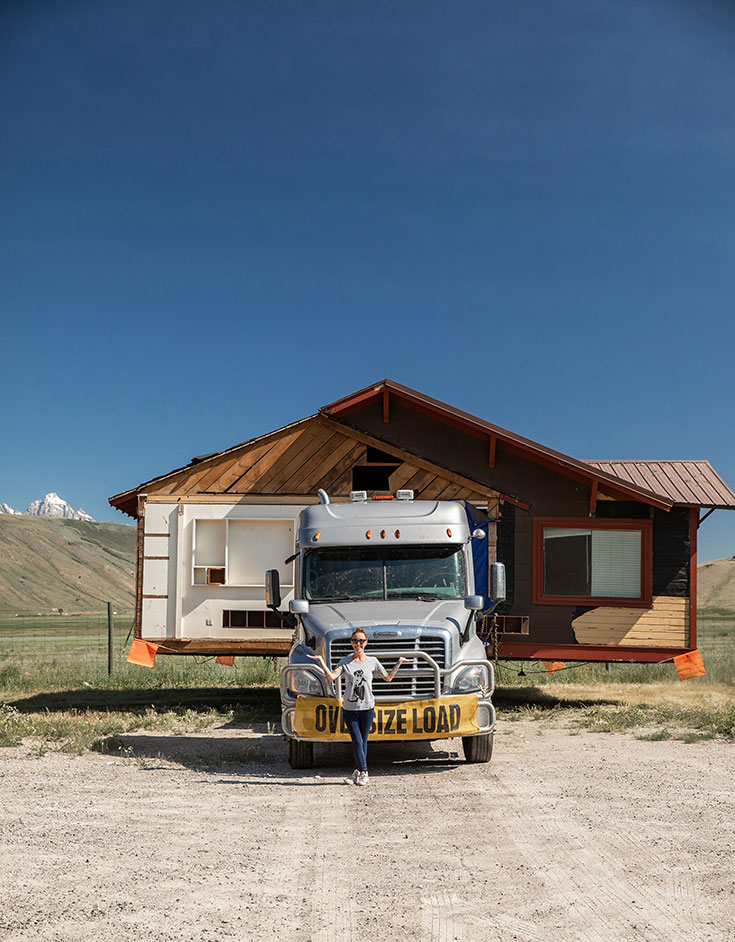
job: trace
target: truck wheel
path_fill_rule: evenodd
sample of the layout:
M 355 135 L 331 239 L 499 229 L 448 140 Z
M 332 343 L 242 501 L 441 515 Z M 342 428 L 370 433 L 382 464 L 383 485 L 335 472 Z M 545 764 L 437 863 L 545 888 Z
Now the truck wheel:
M 494 732 L 482 734 L 483 735 L 462 737 L 463 748 L 466 761 L 469 763 L 482 763 L 489 762 L 491 758 L 493 749 L 493 740 Z
M 312 742 L 297 740 L 293 738 L 289 738 L 289 763 L 292 768 L 297 769 L 302 769 L 311 768 L 313 764 L 314 751 Z

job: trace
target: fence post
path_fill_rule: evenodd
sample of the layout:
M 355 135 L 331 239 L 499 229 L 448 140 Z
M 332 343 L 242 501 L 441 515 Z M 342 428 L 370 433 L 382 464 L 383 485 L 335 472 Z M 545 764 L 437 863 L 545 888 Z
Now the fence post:
M 113 636 L 114 622 L 112 606 L 112 602 L 108 601 L 107 603 L 108 623 L 108 676 L 113 674 Z

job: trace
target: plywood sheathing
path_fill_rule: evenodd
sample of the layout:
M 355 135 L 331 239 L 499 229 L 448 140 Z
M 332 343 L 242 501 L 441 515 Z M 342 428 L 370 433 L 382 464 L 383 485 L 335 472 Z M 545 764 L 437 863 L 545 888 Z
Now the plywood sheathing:
M 333 497 L 347 497 L 352 487 L 352 469 L 366 460 L 366 446 L 372 445 L 394 456 L 398 467 L 390 479 L 390 491 L 405 487 L 413 488 L 424 499 L 465 499 L 482 504 L 496 496 L 475 482 L 395 448 L 324 417 L 316 416 L 222 455 L 217 455 L 181 470 L 158 483 L 153 482 L 146 492 L 149 497 L 169 496 L 178 498 L 205 495 L 313 495 L 321 486 Z
M 653 599 L 652 609 L 613 607 L 598 607 L 574 619 L 572 625 L 577 642 L 582 644 L 609 645 L 631 645 L 653 647 L 687 647 L 689 643 L 689 598 L 658 596 Z

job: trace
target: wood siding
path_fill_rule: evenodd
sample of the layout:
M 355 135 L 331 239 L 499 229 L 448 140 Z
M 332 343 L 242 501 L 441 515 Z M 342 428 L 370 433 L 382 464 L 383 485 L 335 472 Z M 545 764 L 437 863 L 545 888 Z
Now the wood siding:
M 583 644 L 630 645 L 656 647 L 687 647 L 689 642 L 689 600 L 685 598 L 659 596 L 653 599 L 652 609 L 613 607 L 598 607 L 574 619 L 572 624 L 577 642 Z
M 382 442 L 321 416 L 316 416 L 227 453 L 192 465 L 156 484 L 152 484 L 147 492 L 148 497 L 170 497 L 260 495 L 264 498 L 271 496 L 300 495 L 311 497 L 322 487 L 333 498 L 347 498 L 352 488 L 353 468 L 368 464 L 366 454 L 368 445 L 386 450 Z M 395 492 L 398 488 L 411 488 L 422 499 L 463 499 L 482 504 L 496 497 L 495 493 L 456 473 L 405 453 L 400 448 L 389 448 L 388 453 L 395 457 L 396 469 L 390 474 L 388 490 L 375 493 Z

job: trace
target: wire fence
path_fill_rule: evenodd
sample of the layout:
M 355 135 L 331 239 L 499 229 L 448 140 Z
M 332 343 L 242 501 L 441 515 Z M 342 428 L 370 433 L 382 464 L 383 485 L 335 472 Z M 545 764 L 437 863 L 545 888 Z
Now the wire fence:
M 75 614 L 20 613 L 0 616 L 0 687 L 20 685 L 99 682 L 109 675 L 120 684 L 143 682 L 146 671 L 126 663 L 132 635 L 133 611 L 116 611 L 110 608 L 98 612 Z M 540 662 L 499 662 L 498 679 L 499 684 L 518 683 L 653 682 L 675 678 L 674 665 L 582 663 L 573 665 L 571 659 L 567 670 L 548 675 Z M 735 613 L 700 613 L 698 621 L 698 645 L 708 674 L 699 681 L 706 683 L 735 683 Z M 163 659 L 166 666 L 155 664 L 158 683 L 207 683 L 218 677 L 217 669 L 210 658 L 177 657 Z M 270 681 L 276 676 L 274 664 L 265 670 L 259 665 L 255 673 Z M 238 670 L 231 674 L 231 683 L 239 678 L 245 662 L 255 659 L 238 658 Z
M 19 613 L 11 615 L 0 615 L 0 662 L 6 663 L 10 661 L 79 664 L 107 668 L 111 674 L 116 666 L 125 661 L 134 617 L 133 612 L 116 611 L 109 607 L 100 612 L 72 614 Z

